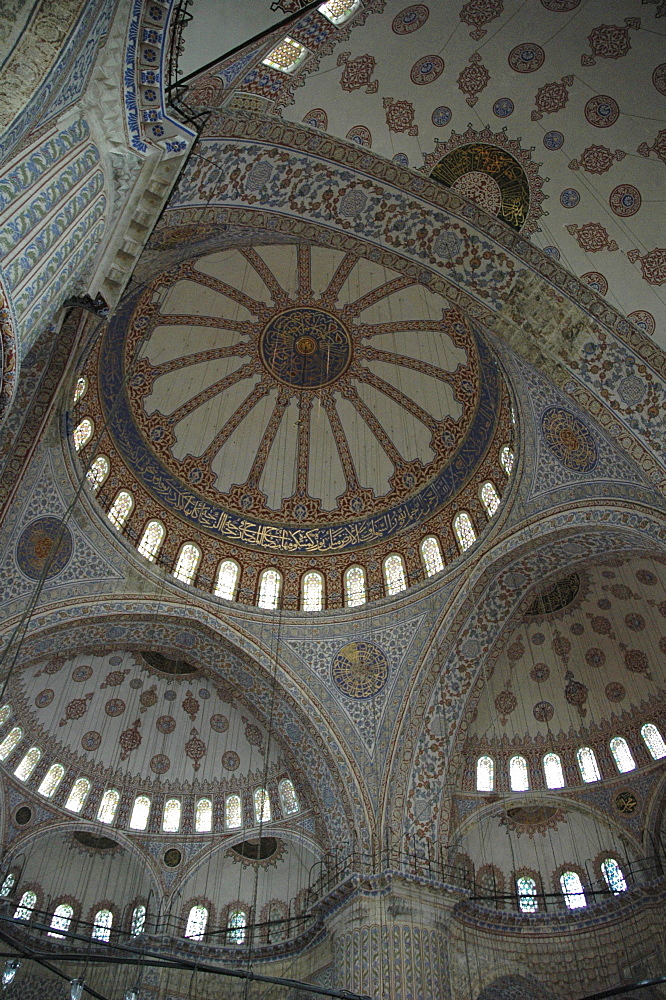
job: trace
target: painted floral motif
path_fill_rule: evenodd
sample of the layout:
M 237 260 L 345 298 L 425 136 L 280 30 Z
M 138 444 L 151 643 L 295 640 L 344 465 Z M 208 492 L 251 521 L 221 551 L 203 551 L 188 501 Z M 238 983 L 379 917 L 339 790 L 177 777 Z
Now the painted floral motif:
M 193 723 L 195 721 L 200 707 L 200 703 L 194 696 L 192 691 L 188 690 L 185 698 L 182 703 L 182 708 Z
M 54 691 L 51 689 L 45 689 L 39 692 L 35 698 L 35 706 L 40 709 L 45 708 L 52 703 L 54 696 Z
M 624 661 L 626 669 L 632 672 L 639 673 L 647 673 L 649 670 L 649 664 L 647 656 L 643 650 L 635 649 L 627 649 L 624 656 Z
M 652 75 L 652 81 L 656 90 L 663 95 L 666 96 L 666 63 L 662 63 L 655 68 Z
M 346 135 L 346 138 L 354 142 L 367 148 L 371 148 L 372 144 L 372 137 L 369 129 L 365 126 L 361 125 L 357 125 L 350 129 Z
M 209 721 L 210 727 L 215 731 L 221 733 L 225 732 L 229 726 L 229 721 L 227 717 L 218 713 L 212 715 Z
M 628 629 L 632 631 L 641 631 L 645 629 L 646 625 L 645 618 L 640 614 L 636 612 L 625 615 L 625 623 Z
M 261 730 L 255 725 L 251 723 L 247 723 L 245 727 L 245 736 L 247 741 L 250 745 L 254 745 L 261 748 L 263 742 Z
M 578 190 L 574 188 L 567 188 L 560 193 L 560 202 L 563 207 L 568 208 L 573 208 L 577 206 L 580 201 L 580 194 Z
M 563 12 L 567 12 L 574 9 L 579 6 L 581 0 L 540 0 L 543 7 L 550 11 L 559 13 Z
M 543 65 L 545 58 L 544 50 L 538 45 L 534 43 L 521 43 L 512 49 L 508 57 L 509 64 L 514 71 L 525 74 L 537 71 Z
M 486 87 L 490 79 L 490 73 L 483 64 L 479 53 L 475 52 L 469 58 L 469 65 L 464 68 L 459 75 L 457 80 L 458 86 L 462 93 L 466 95 L 466 103 L 472 108 L 477 102 L 478 96 Z
M 176 721 L 171 715 L 164 715 L 157 719 L 155 724 L 158 731 L 163 734 L 167 735 L 172 734 L 176 727 Z
M 604 275 L 597 271 L 590 271 L 581 275 L 581 280 L 600 295 L 605 295 L 608 290 L 608 282 Z
M 569 168 L 573 170 L 583 169 L 590 173 L 597 174 L 602 174 L 609 170 L 614 163 L 622 160 L 627 155 L 624 151 L 616 149 L 614 153 L 607 147 L 600 145 L 591 145 L 584 150 L 577 159 L 570 161 Z
M 345 66 L 339 83 L 344 91 L 350 92 L 364 87 L 366 94 L 373 94 L 377 92 L 379 84 L 377 80 L 372 80 L 376 65 L 375 59 L 368 53 L 350 60 L 351 53 L 343 52 L 338 55 L 337 66 Z
M 141 720 L 137 718 L 134 722 L 131 727 L 122 732 L 119 739 L 119 743 L 122 751 L 120 755 L 120 760 L 126 760 L 131 752 L 139 747 L 142 741 L 141 735 L 138 731 L 141 725 Z
M 473 27 L 469 37 L 475 40 L 479 40 L 486 35 L 487 31 L 484 26 L 501 15 L 504 9 L 503 0 L 470 0 L 461 8 L 459 16 L 461 21 Z
M 414 124 L 415 111 L 413 105 L 409 102 L 405 100 L 394 101 L 391 97 L 383 97 L 383 106 L 386 111 L 386 120 L 389 130 L 395 132 L 407 132 L 407 134 L 413 136 L 418 135 L 418 126 Z
M 158 754 L 151 757 L 150 766 L 151 770 L 156 774 L 164 774 L 170 769 L 170 759 L 164 754 Z
M 34 674 L 35 679 L 45 673 L 48 675 L 53 675 L 61 670 L 65 662 L 65 658 L 56 656 L 49 660 L 44 667 Z
M 588 689 L 586 685 L 574 679 L 574 675 L 571 671 L 567 671 L 565 675 L 566 682 L 565 689 L 565 698 L 569 704 L 576 706 L 581 716 L 586 716 L 587 710 L 583 707 L 588 699 Z
M 315 108 L 308 112 L 303 118 L 303 122 L 308 125 L 325 130 L 328 128 L 328 118 L 326 112 L 320 108 Z
M 533 708 L 533 714 L 535 719 L 540 722 L 548 722 L 553 718 L 554 712 L 554 707 L 550 702 L 542 701 L 535 704 Z
M 116 717 L 122 714 L 126 710 L 125 702 L 119 698 L 114 698 L 106 702 L 105 707 L 105 713 L 111 717 Z
M 544 135 L 543 140 L 544 145 L 548 150 L 553 151 L 560 149 L 564 143 L 564 135 L 560 132 L 556 130 L 551 130 Z
M 444 67 L 444 61 L 437 55 L 427 55 L 418 60 L 413 66 L 410 72 L 410 79 L 416 85 L 425 85 L 433 82 L 442 74 Z
M 200 737 L 197 729 L 192 727 L 189 740 L 185 745 L 185 750 L 186 756 L 190 758 L 193 762 L 194 770 L 198 772 L 201 761 L 206 754 L 207 750 L 206 745 Z
M 141 704 L 140 712 L 143 713 L 156 704 L 158 698 L 156 685 L 152 685 L 150 688 L 142 692 L 140 696 L 140 706 Z M 166 698 L 169 691 L 165 695 Z
M 106 677 L 104 682 L 99 686 L 103 689 L 108 687 L 117 686 L 123 683 L 125 677 L 131 670 L 127 669 L 121 671 L 118 670 L 110 672 Z
M 666 282 L 666 248 L 656 248 L 646 254 L 642 255 L 638 249 L 633 249 L 627 252 L 628 259 L 633 263 L 639 261 L 643 278 L 651 284 L 660 285 Z
M 586 252 L 598 252 L 605 249 L 611 251 L 615 251 L 619 249 L 618 244 L 610 238 L 606 230 L 601 224 L 593 222 L 589 222 L 580 227 L 574 224 L 566 226 L 568 232 L 575 236 L 579 246 Z
M 437 127 L 443 127 L 449 123 L 452 117 L 451 109 L 445 106 L 439 106 L 432 113 L 431 119 L 433 124 Z
M 240 756 L 234 751 L 226 751 L 222 756 L 221 760 L 222 766 L 225 770 L 234 771 L 240 766 Z
M 613 703 L 621 702 L 626 696 L 626 691 L 623 685 L 618 682 L 612 682 L 606 685 L 605 692 L 606 698 Z
M 609 197 L 609 204 L 614 214 L 624 218 L 633 216 L 640 210 L 642 200 L 640 192 L 636 187 L 630 184 L 622 184 L 614 188 Z
M 649 146 L 646 142 L 641 143 L 637 148 L 637 152 L 644 157 L 648 157 L 652 151 L 662 162 L 666 163 L 666 130 L 663 130 L 658 133 L 653 142 L 653 146 Z
M 429 8 L 423 4 L 415 4 L 404 9 L 393 19 L 392 26 L 393 32 L 399 35 L 411 33 L 417 30 L 425 24 L 429 16 Z
M 581 65 L 587 67 L 595 65 L 597 58 L 617 59 L 626 55 L 631 47 L 631 40 L 629 34 L 629 29 L 638 30 L 641 25 L 641 19 L 634 17 L 624 19 L 625 26 L 603 24 L 594 29 L 587 38 L 590 44 L 591 54 L 585 53 L 581 56 Z
M 91 666 L 87 665 L 81 665 L 76 667 L 72 671 L 72 680 L 76 682 L 84 682 L 92 676 L 93 671 Z
M 497 117 L 504 118 L 510 116 L 514 110 L 514 102 L 509 98 L 502 98 L 497 100 L 493 106 L 493 112 Z
M 534 664 L 530 671 L 530 676 L 532 680 L 539 683 L 547 681 L 550 675 L 550 670 L 546 663 L 539 662 Z
M 596 634 L 613 636 L 612 626 L 609 620 L 604 616 L 596 615 L 592 615 L 588 612 L 585 613 L 590 620 L 591 628 Z M 588 654 L 591 652 L 589 649 L 586 658 L 590 665 L 601 665 L 601 663 L 597 664 L 592 664 L 588 658 Z
M 509 690 L 503 690 L 495 699 L 495 706 L 500 716 L 500 721 L 505 725 L 506 719 L 517 707 L 517 699 L 514 693 Z
M 648 310 L 636 310 L 628 314 L 628 318 L 648 336 L 653 335 L 656 327 L 656 322 L 654 317 Z
M 64 726 L 69 721 L 73 721 L 82 717 L 87 711 L 89 703 L 93 696 L 92 692 L 85 694 L 84 698 L 74 699 L 67 704 L 64 716 L 59 722 L 59 726 Z
M 555 456 L 567 469 L 580 473 L 589 473 L 597 463 L 597 450 L 594 439 L 586 426 L 579 418 L 569 411 L 560 407 L 554 406 L 545 409 L 540 420 L 544 441 Z
M 97 750 L 101 744 L 101 733 L 94 731 L 86 732 L 81 739 L 81 746 L 86 751 L 92 752 Z
M 613 98 L 606 95 L 598 95 L 589 99 L 586 104 L 584 110 L 585 117 L 590 124 L 599 128 L 604 128 L 612 126 L 617 120 L 620 114 L 618 103 Z
M 539 89 L 535 97 L 536 110 L 531 113 L 531 119 L 535 121 L 541 119 L 544 114 L 551 114 L 560 111 L 567 103 L 569 96 L 569 88 L 574 84 L 574 77 L 570 75 L 561 78 L 561 80 L 546 84 Z

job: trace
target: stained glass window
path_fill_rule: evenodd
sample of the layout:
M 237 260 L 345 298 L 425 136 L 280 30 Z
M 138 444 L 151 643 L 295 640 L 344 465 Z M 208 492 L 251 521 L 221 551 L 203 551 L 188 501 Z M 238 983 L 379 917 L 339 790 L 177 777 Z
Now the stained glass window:
M 552 789 L 561 788 L 565 786 L 565 781 L 560 756 L 552 752 L 545 755 L 543 759 L 543 766 L 547 788 Z
M 133 507 L 134 502 L 131 494 L 127 491 L 121 490 L 117 495 L 112 504 L 108 512 L 108 518 L 112 524 L 117 529 L 121 529 L 124 525 Z
M 270 610 L 277 608 L 279 600 L 281 585 L 281 575 L 278 570 L 272 568 L 262 571 L 259 582 L 259 591 L 257 603 L 258 607 Z
M 323 576 L 318 571 L 310 571 L 304 575 L 302 583 L 302 610 L 312 612 L 323 610 L 324 584 Z
M 181 810 L 181 803 L 179 799 L 171 798 L 166 801 L 164 807 L 162 830 L 166 832 L 178 832 L 180 826 Z
M 477 762 L 477 775 L 476 784 L 477 790 L 484 791 L 492 791 L 494 787 L 494 761 L 490 756 L 484 755 L 479 758 Z
M 65 808 L 76 813 L 80 813 L 90 789 L 90 781 L 84 777 L 80 777 L 75 782 L 70 792 L 66 803 Z
M 265 788 L 257 788 L 254 792 L 254 802 L 255 822 L 258 824 L 271 821 L 271 809 L 269 796 Z
M 473 545 L 476 540 L 476 533 L 470 516 L 465 510 L 456 515 L 453 522 L 454 529 L 461 551 L 465 551 Z
M 660 759 L 666 756 L 666 744 L 657 726 L 651 723 L 645 723 L 641 729 L 641 735 L 653 759 Z
M 529 776 L 527 762 L 525 758 L 519 754 L 511 758 L 509 762 L 509 766 L 510 786 L 512 791 L 525 791 L 529 789 Z
M 197 545 L 193 543 L 185 543 L 181 548 L 173 574 L 180 581 L 187 584 L 191 584 L 193 580 L 201 558 L 201 551 Z
M 428 536 L 422 540 L 420 547 L 421 555 L 428 578 L 442 571 L 444 567 L 440 544 L 437 538 L 433 536 Z
M 14 771 L 15 776 L 22 781 L 27 781 L 31 776 L 33 771 L 40 759 L 42 754 L 38 747 L 32 747 L 24 756 Z
M 73 402 L 75 406 L 82 398 L 85 394 L 87 390 L 87 380 L 84 376 L 77 378 L 77 380 L 73 397 Z
M 262 61 L 266 65 L 286 73 L 292 73 L 303 61 L 307 54 L 307 49 L 289 36 L 285 36 L 283 40 L 274 47 Z
M 233 560 L 228 559 L 221 562 L 219 566 L 214 593 L 220 597 L 229 600 L 235 599 L 240 569 L 239 565 Z
M 588 747 L 581 747 L 577 752 L 577 758 L 580 771 L 584 782 L 589 783 L 600 780 L 601 776 L 594 751 Z
M 508 477 L 511 474 L 514 463 L 514 455 L 509 445 L 505 445 L 501 448 L 500 455 L 500 463 Z
M 359 8 L 361 4 L 361 0 L 326 0 L 317 10 L 335 25 L 338 26 L 346 22 Z
M 242 806 L 240 796 L 233 794 L 227 796 L 225 803 L 225 826 L 229 829 L 236 829 L 242 827 Z
M 280 781 L 278 787 L 282 808 L 284 815 L 290 815 L 299 811 L 300 807 L 299 801 L 293 783 L 291 779 L 285 778 Z
M 618 862 L 613 858 L 609 857 L 602 862 L 600 867 L 604 878 L 610 890 L 616 895 L 627 890 L 628 886 Z
M 110 470 L 110 464 L 108 458 L 103 455 L 98 455 L 91 464 L 86 474 L 86 476 L 94 491 L 97 491 L 106 479 Z
M 200 904 L 193 906 L 189 912 L 185 932 L 185 937 L 193 940 L 202 941 L 204 936 L 208 919 L 208 909 L 204 906 Z
M 385 559 L 383 566 L 387 593 L 391 596 L 406 590 L 407 585 L 406 575 L 403 558 L 399 554 L 395 553 Z
M 18 745 L 23 736 L 23 730 L 19 727 L 13 727 L 0 744 L 0 761 L 4 761 Z
M 37 897 L 34 891 L 29 890 L 24 892 L 14 913 L 14 919 L 27 921 L 28 919 L 29 921 L 37 902 Z
M 111 911 L 107 909 L 102 909 L 95 914 L 94 922 L 91 936 L 93 940 L 104 942 L 109 942 L 113 920 L 113 915 Z
M 5 897 L 9 896 L 16 882 L 16 873 L 9 873 L 5 878 L 0 889 L 0 897 Z
M 63 934 L 58 932 L 62 931 L 67 932 L 69 928 L 74 912 L 72 906 L 68 904 L 58 904 L 55 908 L 50 925 L 51 930 L 47 933 L 49 937 L 62 938 Z
M 367 597 L 366 589 L 365 572 L 361 566 L 356 565 L 348 568 L 345 572 L 344 578 L 345 598 L 346 607 L 353 607 L 360 606 L 366 603 Z
M 149 797 L 143 795 L 135 798 L 129 825 L 131 829 L 141 831 L 147 828 L 151 805 L 151 801 Z
M 570 871 L 565 871 L 560 877 L 560 883 L 567 908 L 572 909 L 581 908 L 587 905 L 583 886 L 580 877 L 576 872 Z
M 97 818 L 100 822 L 107 824 L 113 823 L 120 798 L 120 793 L 115 789 L 107 789 L 102 797 L 98 811 Z
M 536 881 L 530 877 L 523 876 L 516 879 L 516 885 L 519 907 L 522 912 L 531 913 L 537 911 L 538 907 Z
M 0 710 L 0 726 L 5 724 L 4 723 L 8 720 L 12 713 L 12 706 L 9 704 L 4 704 Z
M 228 944 L 240 945 L 244 943 L 247 923 L 247 918 L 246 913 L 242 910 L 234 910 L 229 913 L 227 925 L 227 931 L 226 940 Z
M 145 528 L 137 549 L 140 554 L 151 562 L 155 561 L 165 535 L 165 529 L 162 523 L 156 519 L 148 522 Z
M 135 907 L 132 914 L 130 933 L 133 938 L 143 933 L 145 927 L 146 917 L 146 909 L 145 905 L 141 904 Z
M 499 508 L 500 504 L 500 497 L 494 485 L 491 481 L 486 481 L 482 486 L 480 492 L 481 499 L 489 518 L 492 518 Z
M 38 788 L 39 793 L 48 798 L 52 797 L 59 785 L 65 773 L 65 769 L 62 764 L 56 763 L 51 766 L 42 780 Z
M 636 768 L 636 764 L 627 742 L 623 737 L 615 737 L 610 742 L 610 749 L 619 772 L 624 773 L 634 770 Z
M 195 812 L 195 828 L 196 832 L 210 832 L 212 829 L 212 803 L 210 799 L 206 798 L 200 798 L 197 802 Z
M 91 439 L 94 431 L 94 426 L 92 422 L 89 418 L 84 418 L 76 427 L 73 435 L 75 448 L 78 453 Z

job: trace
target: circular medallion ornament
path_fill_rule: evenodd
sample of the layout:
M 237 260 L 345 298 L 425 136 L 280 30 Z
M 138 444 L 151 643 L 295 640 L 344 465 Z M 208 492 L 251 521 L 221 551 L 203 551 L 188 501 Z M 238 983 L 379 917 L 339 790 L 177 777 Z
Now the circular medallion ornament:
M 229 726 L 229 721 L 227 717 L 221 714 L 213 714 L 209 721 L 210 727 L 215 731 L 221 733 L 225 732 Z
M 15 812 L 15 822 L 20 826 L 24 826 L 28 824 L 32 817 L 32 812 L 30 808 L 26 806 L 22 806 Z
M 638 801 L 636 796 L 628 790 L 623 790 L 618 793 L 614 800 L 615 807 L 621 814 L 630 815 L 634 813 L 638 805 Z
M 550 11 L 559 13 L 570 11 L 578 7 L 581 1 L 582 0 L 541 0 L 541 3 L 544 8 Z
M 116 698 L 108 700 L 105 706 L 105 711 L 108 716 L 112 717 L 116 717 L 122 714 L 125 710 L 125 702 L 121 699 Z
M 320 128 L 326 130 L 328 123 L 327 113 L 322 109 L 316 108 L 308 112 L 303 119 L 304 123 L 309 125 L 314 128 Z
M 166 773 L 170 767 L 170 759 L 164 754 L 157 754 L 151 758 L 150 765 L 151 770 L 156 774 L 160 775 Z
M 656 323 L 654 316 L 646 310 L 641 309 L 628 314 L 628 318 L 645 333 L 648 335 L 654 334 Z
M 442 127 L 446 125 L 450 122 L 452 115 L 451 109 L 445 106 L 439 106 L 432 113 L 431 119 L 433 124 L 437 127 Z
M 171 716 L 165 715 L 159 717 L 156 722 L 155 725 L 158 731 L 163 734 L 170 734 L 176 729 L 176 720 Z
M 523 43 L 513 48 L 509 54 L 508 59 L 509 65 L 517 72 L 524 74 L 531 73 L 537 70 L 543 65 L 545 58 L 544 50 L 538 45 L 533 43 Z
M 545 148 L 551 151 L 555 151 L 561 148 L 564 143 L 564 137 L 562 133 L 555 130 L 551 130 L 544 135 L 543 142 Z
M 546 701 L 542 701 L 535 704 L 533 708 L 533 714 L 535 719 L 540 722 L 548 722 L 553 718 L 554 712 L 554 708 L 552 704 Z
M 226 751 L 221 758 L 222 767 L 226 770 L 231 771 L 235 771 L 240 765 L 240 756 L 234 751 Z
M 446 154 L 434 167 L 429 176 L 441 183 L 456 190 L 476 203 L 486 211 L 497 216 L 515 229 L 520 230 L 527 219 L 530 206 L 530 188 L 526 174 L 518 160 L 507 150 L 489 143 L 472 143 L 459 146 Z
M 626 692 L 624 686 L 617 682 L 613 682 L 606 685 L 605 694 L 608 700 L 613 703 L 617 703 L 621 701 L 625 698 Z
M 662 63 L 655 68 L 652 75 L 652 81 L 656 90 L 663 95 L 666 96 L 666 63 Z
M 398 153 L 393 156 L 393 161 L 401 166 L 408 167 L 409 163 L 409 160 L 407 155 L 403 153 Z
M 514 693 L 509 690 L 504 690 L 495 698 L 495 706 L 500 715 L 507 716 L 513 712 L 517 706 L 517 699 Z
M 16 550 L 16 560 L 20 570 L 31 580 L 40 580 L 44 574 L 45 579 L 50 579 L 61 573 L 70 560 L 73 549 L 73 539 L 69 528 L 57 517 L 45 516 L 32 521 L 22 532 L 18 540 Z
M 608 290 L 608 282 L 604 275 L 597 271 L 591 271 L 581 275 L 581 281 L 601 295 L 605 295 Z
M 647 570 L 638 570 L 635 574 L 637 580 L 641 583 L 647 586 L 653 586 L 657 584 L 658 578 L 655 574 Z
M 621 217 L 629 217 L 635 215 L 639 210 L 641 206 L 641 196 L 639 190 L 634 186 L 630 184 L 621 184 L 614 188 L 609 197 L 609 203 L 612 210 L 615 214 Z
M 624 659 L 626 669 L 632 672 L 639 673 L 647 672 L 649 668 L 649 662 L 647 656 L 643 650 L 637 649 L 630 649 L 625 652 Z
M 584 110 L 585 117 L 590 124 L 599 128 L 604 128 L 612 126 L 617 120 L 619 116 L 619 107 L 617 102 L 613 98 L 606 95 L 597 95 L 589 100 L 586 104 Z
M 501 209 L 502 201 L 502 195 L 498 184 L 492 177 L 480 171 L 471 171 L 458 179 L 453 185 L 453 189 L 476 204 L 485 211 L 491 214 L 497 215 Z
M 502 98 L 497 100 L 493 106 L 493 112 L 497 117 L 504 118 L 510 116 L 514 110 L 514 102 L 509 98 Z
M 54 698 L 54 691 L 51 689 L 43 689 L 35 698 L 35 706 L 41 709 L 45 708 L 51 704 Z
M 580 193 L 574 188 L 567 188 L 561 192 L 560 199 L 561 205 L 566 208 L 573 208 L 577 206 L 580 201 Z
M 181 851 L 176 848 L 170 848 L 164 853 L 163 857 L 164 865 L 169 868 L 176 868 L 181 863 L 182 857 Z
M 74 668 L 72 672 L 72 680 L 76 682 L 86 682 L 92 675 L 93 671 L 91 666 L 87 665 L 81 665 Z
M 429 55 L 423 57 L 415 63 L 410 72 L 410 78 L 413 83 L 417 85 L 425 85 L 433 82 L 442 74 L 444 67 L 444 61 L 437 55 Z
M 541 417 L 541 428 L 544 441 L 552 453 L 565 468 L 576 473 L 588 473 L 594 469 L 598 458 L 596 445 L 593 437 L 586 425 L 573 413 L 558 406 L 552 406 L 544 410 Z
M 539 662 L 534 664 L 530 671 L 530 676 L 532 680 L 539 683 L 547 681 L 550 675 L 550 670 L 546 663 Z
M 396 15 L 392 23 L 392 29 L 395 34 L 402 35 L 411 33 L 417 30 L 425 24 L 429 16 L 429 8 L 423 4 L 416 4 L 406 8 Z
M 348 332 L 337 318 L 323 310 L 306 307 L 295 307 L 279 313 L 270 320 L 264 329 L 260 343 L 260 356 L 265 367 L 277 380 L 287 385 L 302 389 L 312 389 L 330 385 L 347 369 L 352 357 L 351 341 Z
M 354 641 L 345 645 L 335 654 L 331 666 L 331 673 L 333 681 L 341 692 L 351 698 L 362 699 L 374 696 L 385 686 L 389 671 L 387 658 L 381 648 L 371 642 L 363 641 Z
M 101 734 L 95 731 L 86 732 L 81 739 L 81 745 L 83 749 L 89 752 L 97 751 L 101 744 Z

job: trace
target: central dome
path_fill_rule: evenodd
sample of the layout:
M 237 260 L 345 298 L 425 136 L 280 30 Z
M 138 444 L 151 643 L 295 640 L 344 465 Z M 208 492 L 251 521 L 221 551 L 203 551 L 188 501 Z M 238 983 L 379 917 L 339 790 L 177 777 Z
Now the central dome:
M 267 370 L 277 379 L 287 385 L 302 389 L 314 389 L 330 385 L 347 369 L 352 357 L 351 339 L 344 325 L 332 314 L 321 309 L 306 307 L 295 307 L 279 313 L 266 324 L 260 343 L 261 358 Z

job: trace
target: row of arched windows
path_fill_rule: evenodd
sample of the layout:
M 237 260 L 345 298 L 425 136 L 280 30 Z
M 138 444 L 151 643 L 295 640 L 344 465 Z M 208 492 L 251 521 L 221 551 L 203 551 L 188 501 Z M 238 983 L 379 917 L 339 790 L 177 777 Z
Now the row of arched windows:
M 565 904 L 570 909 L 582 908 L 587 906 L 587 899 L 581 878 L 578 872 L 571 870 L 562 872 L 559 878 L 559 882 Z M 536 879 L 530 876 L 522 876 L 516 879 L 516 891 L 520 910 L 525 913 L 533 913 L 538 911 L 538 889 Z M 627 890 L 628 886 L 620 864 L 614 857 L 607 857 L 601 862 L 600 869 L 608 890 L 617 895 Z
M 561 757 L 556 753 L 550 752 L 544 755 L 542 762 L 546 787 L 550 789 L 559 789 L 566 785 Z M 596 756 L 592 748 L 584 746 L 577 750 L 576 756 L 582 780 L 586 783 L 601 781 L 601 773 Z M 529 771 L 526 758 L 520 754 L 512 756 L 509 762 L 509 784 L 512 791 L 527 791 L 530 786 Z M 629 744 L 623 737 L 617 736 L 610 740 L 610 750 L 619 773 L 626 773 L 636 768 L 636 763 Z M 666 757 L 666 744 L 657 726 L 652 723 L 645 723 L 641 729 L 641 735 L 651 756 L 655 760 Z M 490 755 L 483 755 L 477 759 L 476 778 L 476 788 L 480 791 L 493 791 L 495 784 L 495 762 Z

